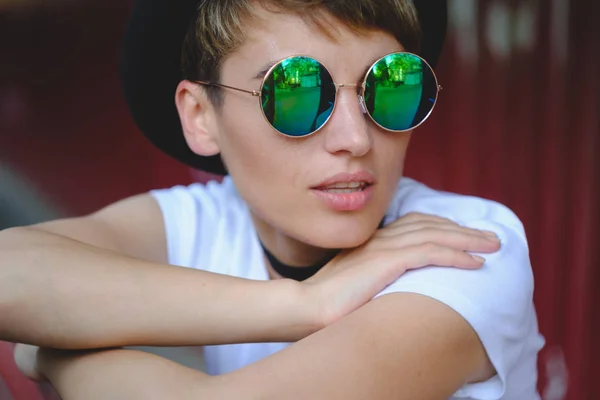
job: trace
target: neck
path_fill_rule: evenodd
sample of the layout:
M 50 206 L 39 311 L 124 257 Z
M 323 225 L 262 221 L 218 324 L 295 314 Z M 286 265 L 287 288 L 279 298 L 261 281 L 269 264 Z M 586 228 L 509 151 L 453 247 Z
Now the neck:
M 326 249 L 314 246 L 290 237 L 283 232 L 279 231 L 268 225 L 259 218 L 252 215 L 253 222 L 260 240 L 264 248 L 274 257 L 280 262 L 290 267 L 300 268 L 313 266 L 326 263 L 340 251 L 337 249 Z

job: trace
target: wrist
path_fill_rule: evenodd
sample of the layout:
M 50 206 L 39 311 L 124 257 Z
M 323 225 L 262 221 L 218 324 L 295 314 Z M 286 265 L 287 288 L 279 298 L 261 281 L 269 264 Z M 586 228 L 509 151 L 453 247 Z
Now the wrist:
M 282 333 L 282 337 L 276 338 L 276 341 L 287 342 L 295 342 L 318 331 L 323 327 L 320 323 L 317 312 L 311 305 L 309 294 L 305 286 L 298 282 L 290 279 L 279 279 L 268 282 L 275 288 L 272 296 L 269 296 L 269 309 L 276 310 L 278 315 L 274 315 L 275 319 L 285 326 L 279 327 L 279 333 Z

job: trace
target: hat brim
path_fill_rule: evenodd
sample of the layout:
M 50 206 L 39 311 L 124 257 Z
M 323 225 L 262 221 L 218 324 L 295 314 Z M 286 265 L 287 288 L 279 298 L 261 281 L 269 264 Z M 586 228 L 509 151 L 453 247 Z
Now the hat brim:
M 226 172 L 220 156 L 203 157 L 192 152 L 185 141 L 174 99 L 177 86 L 182 79 L 180 65 L 182 46 L 187 29 L 195 14 L 198 0 L 136 0 L 123 42 L 121 62 L 121 81 L 126 102 L 137 126 L 154 145 L 167 154 L 190 167 L 225 176 Z M 421 55 L 433 66 L 437 64 L 444 42 L 447 23 L 447 7 L 446 0 L 414 0 L 423 33 L 421 48 Z

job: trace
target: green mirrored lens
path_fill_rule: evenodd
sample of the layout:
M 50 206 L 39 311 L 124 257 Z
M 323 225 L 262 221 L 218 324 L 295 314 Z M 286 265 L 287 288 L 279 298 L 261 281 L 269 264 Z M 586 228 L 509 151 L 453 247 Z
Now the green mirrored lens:
M 435 76 L 429 65 L 416 55 L 405 53 L 394 53 L 383 58 L 372 67 L 367 76 L 364 97 L 366 107 L 371 116 L 378 124 L 387 129 L 400 131 L 414 128 L 427 118 L 434 106 L 438 91 Z
M 262 108 L 265 116 L 275 129 L 284 134 L 290 136 L 299 137 L 309 135 L 318 129 L 327 121 L 333 110 L 335 98 L 335 86 L 329 72 L 316 60 L 306 57 L 291 57 L 277 64 L 271 71 L 267 77 L 261 91 Z

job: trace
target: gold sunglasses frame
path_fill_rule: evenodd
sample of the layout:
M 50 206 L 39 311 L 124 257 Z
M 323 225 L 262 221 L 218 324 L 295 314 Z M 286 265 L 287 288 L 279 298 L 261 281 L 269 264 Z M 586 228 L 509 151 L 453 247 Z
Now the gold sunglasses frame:
M 262 115 L 266 122 L 278 133 L 290 138 L 305 138 L 313 135 L 320 131 L 329 121 L 333 115 L 336 109 L 338 92 L 340 88 L 361 88 L 358 94 L 359 102 L 363 114 L 367 114 L 371 120 L 379 127 L 389 132 L 400 133 L 410 131 L 415 129 L 422 125 L 429 117 L 435 108 L 441 91 L 443 89 L 438 80 L 434 70 L 428 62 L 418 55 L 410 52 L 394 52 L 381 57 L 370 66 L 365 75 L 362 83 L 354 83 L 338 84 L 333 81 L 333 76 L 327 67 L 318 60 L 310 56 L 304 55 L 297 55 L 289 56 L 279 61 L 269 68 L 263 79 L 259 90 L 248 90 L 218 83 L 203 81 L 191 81 L 200 85 L 218 87 L 233 90 L 251 95 L 259 100 L 258 104 Z M 300 136 L 288 135 L 278 130 L 268 119 L 262 107 L 262 92 L 266 81 L 275 68 L 287 60 L 299 57 L 309 58 L 319 63 L 322 68 L 324 68 L 331 77 L 336 90 L 333 108 L 330 114 L 320 127 L 310 133 Z M 432 74 L 437 88 L 434 102 L 430 110 L 424 118 L 416 125 L 408 129 L 400 130 L 395 130 L 384 127 L 375 120 L 367 108 L 364 99 L 364 93 L 366 89 L 366 81 L 369 75 L 375 66 L 385 58 L 396 54 L 406 54 L 414 56 L 418 58 L 428 67 Z

